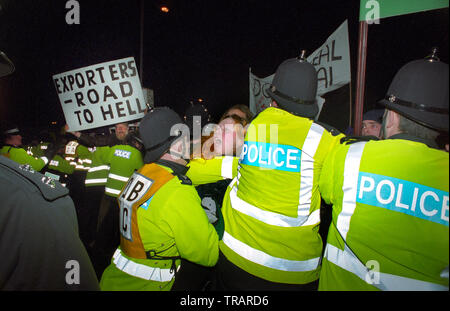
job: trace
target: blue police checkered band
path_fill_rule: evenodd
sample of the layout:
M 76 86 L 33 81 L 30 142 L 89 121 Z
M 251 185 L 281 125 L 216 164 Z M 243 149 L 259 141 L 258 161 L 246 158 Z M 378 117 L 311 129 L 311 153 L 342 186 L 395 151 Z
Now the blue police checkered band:
M 412 182 L 396 178 L 364 172 L 360 172 L 358 178 L 358 185 L 356 202 L 379 207 L 409 215 L 444 225 L 449 227 L 449 193 L 444 191 Z

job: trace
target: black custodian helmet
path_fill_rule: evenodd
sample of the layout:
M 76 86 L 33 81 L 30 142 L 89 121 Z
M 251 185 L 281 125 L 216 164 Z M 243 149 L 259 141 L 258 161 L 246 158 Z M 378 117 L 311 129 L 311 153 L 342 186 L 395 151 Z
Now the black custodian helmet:
M 397 73 L 391 83 L 386 96 L 380 103 L 388 109 L 392 110 L 424 126 L 440 131 L 448 132 L 449 128 L 449 110 L 449 71 L 448 64 L 441 62 L 435 55 L 435 50 L 430 57 L 423 59 L 412 61 L 403 66 Z
M 312 118 L 316 116 L 319 111 L 318 105 L 316 101 L 317 85 L 317 75 L 315 67 L 304 59 L 304 50 L 301 56 L 286 60 L 280 64 L 275 73 L 271 86 L 267 92 L 271 97 L 283 109 L 294 114 L 305 117 Z

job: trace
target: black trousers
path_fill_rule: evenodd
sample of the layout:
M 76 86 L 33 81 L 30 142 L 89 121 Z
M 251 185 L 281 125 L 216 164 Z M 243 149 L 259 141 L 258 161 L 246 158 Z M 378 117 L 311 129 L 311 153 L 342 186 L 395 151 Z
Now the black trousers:
M 175 277 L 175 281 L 172 287 L 171 291 L 209 291 L 215 289 L 215 267 L 207 267 L 196 264 L 184 259 L 181 259 L 181 266 L 179 272 L 177 272 Z
M 232 263 L 219 251 L 219 259 L 216 268 L 216 286 L 215 290 L 222 291 L 315 291 L 318 287 L 318 280 L 307 284 L 288 284 L 271 282 L 257 277 L 239 268 Z
M 120 213 L 119 206 L 116 198 L 104 194 L 101 200 L 97 224 L 97 229 L 94 243 L 92 249 L 94 267 L 99 278 L 99 280 L 104 270 L 110 263 L 112 256 L 117 248 L 120 244 L 119 217 Z

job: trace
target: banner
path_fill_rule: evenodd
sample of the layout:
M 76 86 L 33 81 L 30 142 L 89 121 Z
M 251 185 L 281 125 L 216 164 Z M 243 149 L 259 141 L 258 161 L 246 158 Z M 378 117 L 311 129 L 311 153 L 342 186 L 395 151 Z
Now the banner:
M 69 127 L 69 131 L 80 131 L 138 119 L 142 118 L 146 109 L 146 105 L 135 62 L 133 57 L 97 64 L 54 75 L 53 80 L 63 111 L 66 121 Z
M 324 44 L 310 55 L 307 60 L 315 66 L 317 72 L 318 84 L 317 95 L 317 100 L 319 107 L 319 115 L 325 100 L 320 96 L 339 88 L 351 82 L 349 42 L 348 33 L 348 24 L 346 19 L 333 34 L 326 40 Z M 260 78 L 253 74 L 250 68 L 249 75 L 249 95 L 250 93 L 249 104 L 250 109 L 255 115 L 270 106 L 271 99 L 267 92 L 273 79 L 274 74 L 264 78 Z
M 318 84 L 317 94 L 322 95 L 337 89 L 351 82 L 350 57 L 349 45 L 348 28 L 347 20 L 345 20 L 331 36 L 326 40 L 324 44 L 310 55 L 307 60 L 315 66 L 317 72 Z
M 381 18 L 383 18 L 413 13 L 449 7 L 449 0 L 361 0 L 360 5 L 360 21 L 365 21 L 372 22 Z
M 260 78 L 253 74 L 250 68 L 249 75 L 249 107 L 251 112 L 256 115 L 260 112 L 269 107 L 272 100 L 267 92 L 268 88 L 269 89 L 274 76 L 274 74 L 264 78 Z

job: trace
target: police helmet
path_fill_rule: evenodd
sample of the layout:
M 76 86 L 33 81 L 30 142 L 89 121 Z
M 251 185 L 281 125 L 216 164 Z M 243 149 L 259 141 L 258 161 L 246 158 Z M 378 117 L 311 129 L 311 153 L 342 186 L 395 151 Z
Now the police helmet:
M 318 105 L 316 101 L 317 85 L 317 75 L 315 67 L 304 58 L 304 51 L 302 51 L 302 55 L 296 58 L 289 59 L 280 64 L 275 73 L 271 86 L 267 92 L 274 101 L 283 109 L 294 114 L 305 117 L 312 118 L 316 116 L 319 111 Z
M 403 66 L 397 73 L 391 83 L 385 98 L 379 102 L 387 108 L 394 111 L 424 126 L 440 131 L 448 132 L 449 128 L 448 120 L 449 98 L 449 73 L 448 64 L 441 62 L 437 57 L 434 50 L 432 56 L 423 59 L 412 61 Z
M 178 136 L 171 135 L 171 130 L 174 125 L 180 124 L 184 124 L 181 118 L 175 111 L 167 107 L 158 107 L 149 111 L 140 122 L 139 129 L 140 136 L 145 148 L 144 163 L 152 163 L 159 159 L 163 154 L 169 150 L 170 146 L 177 138 L 181 136 L 181 132 Z

